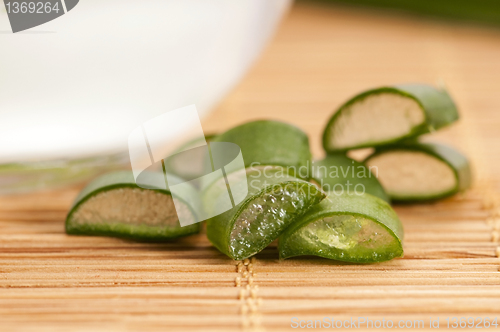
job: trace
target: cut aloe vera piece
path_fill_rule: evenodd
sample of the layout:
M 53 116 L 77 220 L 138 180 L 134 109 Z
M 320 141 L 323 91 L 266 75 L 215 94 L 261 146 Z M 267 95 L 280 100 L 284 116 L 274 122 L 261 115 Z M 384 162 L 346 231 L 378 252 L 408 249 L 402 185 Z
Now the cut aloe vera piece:
M 432 200 L 446 197 L 468 188 L 471 183 L 471 173 L 469 163 L 466 157 L 459 152 L 447 146 L 431 143 L 419 143 L 414 141 L 378 148 L 372 155 L 367 158 L 365 162 L 373 171 L 378 173 L 378 178 L 388 194 L 395 201 L 417 201 Z
M 200 148 L 200 143 L 204 143 L 202 138 L 198 138 L 187 142 L 182 145 L 169 157 L 165 159 L 165 166 L 166 172 L 187 180 L 193 179 L 203 176 L 205 169 L 204 164 L 206 157 Z M 216 135 L 212 134 L 206 135 L 204 141 L 208 143 L 212 142 Z
M 235 183 L 238 177 L 247 178 L 248 188 L 248 194 L 243 201 L 229 210 L 207 221 L 207 235 L 212 244 L 225 254 L 236 260 L 244 259 L 256 254 L 277 238 L 292 222 L 325 197 L 325 193 L 313 184 L 288 175 L 280 166 L 273 169 L 247 169 L 245 173 L 241 172 L 236 172 L 228 175 L 229 182 Z M 225 183 L 215 183 L 207 190 L 206 195 L 216 204 L 220 194 L 225 191 Z M 239 195 L 233 191 L 233 196 Z M 239 186 L 232 186 L 233 189 Z
M 67 234 L 113 236 L 148 241 L 162 241 L 192 234 L 199 232 L 200 224 L 196 223 L 185 227 L 180 226 L 176 208 L 187 218 L 192 217 L 195 221 L 195 215 L 191 206 L 185 201 L 177 201 L 175 206 L 170 190 L 158 189 L 145 189 L 136 185 L 132 173 L 128 171 L 120 171 L 106 174 L 94 180 L 79 193 L 66 219 L 66 230 Z M 157 177 L 164 179 L 163 174 L 144 173 L 140 176 Z
M 290 174 L 306 180 L 310 178 L 311 154 L 307 135 L 300 129 L 292 125 L 282 122 L 266 120 L 249 122 L 233 128 L 218 136 L 214 140 L 214 142 L 229 142 L 237 144 L 241 149 L 245 163 L 245 167 L 251 167 L 267 165 L 276 165 L 286 167 Z
M 319 204 L 313 207 L 304 215 L 287 228 L 280 238 L 278 248 L 281 259 L 304 255 L 313 255 L 336 260 L 358 263 L 369 263 L 380 262 L 403 256 L 402 240 L 403 236 L 403 227 L 394 210 L 384 201 L 374 196 L 367 194 L 359 196 L 346 194 L 340 195 L 329 194 L 329 196 Z
M 376 176 L 365 165 L 352 159 L 341 153 L 327 155 L 323 160 L 313 162 L 312 172 L 313 178 L 321 187 L 325 191 L 332 191 L 340 194 L 345 193 L 349 195 L 360 195 L 367 193 L 378 197 L 389 203 L 390 199 L 386 193 Z
M 342 151 L 365 147 L 378 146 L 417 136 L 440 129 L 456 121 L 459 117 L 457 109 L 453 101 L 447 92 L 427 85 L 419 84 L 399 85 L 392 87 L 384 87 L 364 92 L 356 96 L 341 106 L 328 122 L 323 135 L 323 146 L 327 152 Z

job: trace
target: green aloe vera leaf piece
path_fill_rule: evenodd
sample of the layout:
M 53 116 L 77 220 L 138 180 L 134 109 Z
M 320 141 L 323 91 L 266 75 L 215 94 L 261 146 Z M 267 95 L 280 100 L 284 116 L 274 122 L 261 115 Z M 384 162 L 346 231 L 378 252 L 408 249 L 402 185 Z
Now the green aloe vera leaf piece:
M 264 170 L 260 169 L 248 169 L 244 172 L 236 172 L 228 175 L 232 184 L 239 178 L 247 177 L 248 193 L 245 199 L 231 209 L 207 221 L 207 235 L 212 244 L 222 252 L 235 260 L 241 260 L 252 256 L 261 251 L 274 240 L 293 222 L 310 208 L 321 201 L 326 195 L 323 191 L 313 184 L 291 176 L 281 167 L 275 167 Z M 219 193 L 224 191 L 224 184 L 213 184 L 205 193 L 215 203 L 219 197 Z M 233 197 L 239 194 L 233 192 Z
M 330 193 L 328 197 L 319 204 L 312 207 L 309 211 L 296 221 L 280 236 L 278 249 L 281 259 L 304 255 L 313 255 L 336 260 L 357 263 L 369 263 L 380 262 L 403 256 L 402 240 L 403 236 L 403 227 L 398 217 L 392 208 L 385 201 L 369 194 L 359 195 L 353 195 Z
M 312 170 L 313 178 L 321 186 L 324 191 L 341 191 L 351 195 L 367 193 L 376 196 L 389 203 L 391 200 L 378 180 L 375 173 L 374 175 L 367 166 L 348 157 L 344 153 L 328 154 L 324 159 L 313 162 Z
M 422 84 L 409 84 L 390 87 L 382 87 L 364 92 L 354 97 L 341 106 L 328 121 L 323 134 L 323 148 L 328 152 L 344 151 L 358 148 L 379 146 L 414 137 L 437 130 L 454 122 L 459 118 L 457 109 L 450 95 L 443 89 L 437 89 L 431 86 Z
M 181 145 L 177 150 L 172 153 L 172 155 L 164 160 L 166 172 L 177 176 L 183 179 L 190 180 L 203 176 L 205 172 L 204 162 L 205 156 L 201 153 L 201 149 L 198 149 L 200 142 L 203 143 L 202 138 L 198 138 L 189 141 Z M 205 135 L 205 141 L 208 143 L 212 142 L 216 136 L 215 134 Z
M 75 200 L 66 219 L 66 233 L 77 235 L 95 235 L 121 237 L 142 241 L 163 241 L 197 233 L 200 229 L 200 222 L 183 227 L 180 226 L 170 190 L 158 189 L 145 189 L 137 186 L 131 171 L 119 171 L 106 174 L 97 178 L 86 186 L 79 194 Z M 182 213 L 195 215 L 190 204 L 184 201 L 179 201 L 183 209 Z M 163 177 L 163 173 L 158 175 L 151 173 L 144 176 L 158 176 Z
M 310 177 L 311 155 L 308 137 L 302 130 L 292 125 L 282 122 L 267 120 L 259 120 L 240 125 L 229 130 L 221 134 L 214 139 L 214 142 L 228 142 L 237 144 L 241 149 L 245 163 L 245 167 L 264 165 L 274 165 L 287 167 L 291 175 L 308 180 Z
M 450 147 L 441 144 L 431 143 L 420 143 L 416 141 L 408 141 L 401 143 L 377 148 L 375 152 L 366 159 L 365 163 L 378 173 L 378 178 L 393 201 L 404 202 L 435 200 L 453 195 L 470 187 L 472 176 L 468 159 L 460 152 Z

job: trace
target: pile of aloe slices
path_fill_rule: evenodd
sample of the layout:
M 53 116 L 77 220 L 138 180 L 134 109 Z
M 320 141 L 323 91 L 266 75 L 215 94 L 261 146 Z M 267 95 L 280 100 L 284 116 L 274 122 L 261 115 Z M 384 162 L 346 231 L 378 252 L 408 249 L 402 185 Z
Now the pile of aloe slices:
M 237 144 L 241 150 L 245 167 L 203 187 L 203 210 L 208 211 L 227 194 L 227 189 L 243 188 L 240 202 L 206 221 L 206 235 L 215 247 L 234 260 L 241 260 L 257 254 L 278 238 L 279 258 L 312 255 L 346 262 L 363 263 L 380 262 L 403 256 L 403 227 L 390 202 L 419 202 L 440 199 L 464 190 L 470 185 L 470 172 L 468 160 L 458 151 L 440 144 L 420 142 L 418 137 L 449 125 L 459 119 L 456 106 L 446 91 L 425 85 L 401 85 L 370 90 L 357 95 L 339 108 L 329 120 L 323 134 L 323 146 L 327 154 L 323 160 L 312 161 L 308 137 L 300 128 L 282 122 L 263 120 L 246 123 L 210 138 L 210 142 L 227 142 Z M 175 201 L 169 189 L 146 189 L 138 186 L 130 172 L 119 172 L 104 175 L 90 183 L 78 196 L 66 220 L 67 234 L 115 236 L 144 241 L 164 241 L 201 232 L 200 222 L 181 228 L 177 215 L 181 211 L 185 219 L 196 220 L 200 206 L 194 207 L 189 199 Z M 361 148 L 372 148 L 372 153 L 362 161 L 348 157 L 348 152 Z M 186 170 L 167 163 L 167 171 L 173 176 L 184 177 Z

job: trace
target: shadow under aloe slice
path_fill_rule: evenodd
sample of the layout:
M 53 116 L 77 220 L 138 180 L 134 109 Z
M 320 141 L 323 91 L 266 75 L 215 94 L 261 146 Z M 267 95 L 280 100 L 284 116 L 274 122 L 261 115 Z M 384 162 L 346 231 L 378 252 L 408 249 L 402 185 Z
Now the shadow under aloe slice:
M 182 213 L 186 216 L 191 216 L 195 221 L 195 216 L 192 209 L 188 203 L 179 201 L 175 204 L 182 211 L 177 211 L 170 191 L 162 189 L 145 189 L 137 186 L 131 172 L 121 171 L 106 174 L 94 180 L 86 187 L 82 191 L 76 199 L 66 219 L 66 233 L 77 235 L 96 235 L 122 237 L 144 241 L 164 241 L 196 233 L 200 231 L 200 222 L 181 228 L 177 212 Z
M 360 196 L 330 193 L 328 197 L 319 204 L 313 207 L 284 232 L 279 239 L 279 251 L 281 259 L 304 255 L 313 255 L 336 260 L 357 263 L 372 263 L 386 261 L 396 257 L 403 257 L 402 241 L 403 237 L 403 227 L 394 210 L 384 201 L 374 196 L 366 194 Z
M 255 255 L 280 236 L 283 231 L 297 218 L 304 214 L 308 209 L 317 204 L 327 195 L 313 184 L 288 175 L 279 166 L 272 171 L 265 171 L 257 169 L 247 169 L 245 175 L 233 173 L 228 175 L 228 177 L 246 176 L 248 185 L 248 194 L 242 202 L 231 209 L 207 221 L 207 235 L 210 241 L 222 252 L 235 260 L 241 260 Z M 205 193 L 215 201 L 217 200 L 218 185 L 213 185 Z

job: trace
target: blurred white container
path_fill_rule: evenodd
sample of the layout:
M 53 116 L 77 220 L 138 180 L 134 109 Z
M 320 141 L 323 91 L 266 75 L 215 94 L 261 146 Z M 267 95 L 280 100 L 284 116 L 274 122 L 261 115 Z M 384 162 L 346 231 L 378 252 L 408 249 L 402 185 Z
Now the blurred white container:
M 144 121 L 170 110 L 191 104 L 196 104 L 201 116 L 208 112 L 242 76 L 259 54 L 291 0 L 81 0 L 73 10 L 51 22 L 20 33 L 12 34 L 5 10 L 0 11 L 0 150 L 0 193 L 26 190 L 82 178 L 79 174 L 91 175 L 102 166 L 110 168 L 127 162 L 126 154 L 128 134 Z

